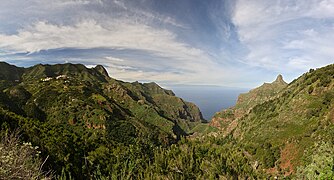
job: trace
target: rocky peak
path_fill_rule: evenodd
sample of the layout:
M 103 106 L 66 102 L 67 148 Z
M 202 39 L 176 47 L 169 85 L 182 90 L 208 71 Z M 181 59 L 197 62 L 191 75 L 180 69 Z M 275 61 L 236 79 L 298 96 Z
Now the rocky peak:
M 109 77 L 108 73 L 105 68 L 101 65 L 97 65 L 95 68 L 96 70 L 106 77 Z
M 288 84 L 283 80 L 283 76 L 280 74 L 279 74 L 276 79 L 273 83 Z
M 217 113 L 210 123 L 211 126 L 216 127 L 223 130 L 224 134 L 229 133 L 236 127 L 239 120 L 240 119 L 249 113 L 252 108 L 269 100 L 273 99 L 278 96 L 282 89 L 283 89 L 288 85 L 283 79 L 282 74 L 279 74 L 276 79 L 276 80 L 271 83 L 266 83 L 256 88 L 251 90 L 247 93 L 240 94 L 237 101 L 236 105 L 226 110 L 223 110 Z

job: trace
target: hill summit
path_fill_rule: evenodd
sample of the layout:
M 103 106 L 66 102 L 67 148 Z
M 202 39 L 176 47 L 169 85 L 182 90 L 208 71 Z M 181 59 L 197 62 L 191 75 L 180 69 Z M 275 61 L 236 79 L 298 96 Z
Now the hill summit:
M 276 79 L 273 83 L 286 84 L 288 84 L 283 80 L 283 76 L 280 74 L 279 74 Z

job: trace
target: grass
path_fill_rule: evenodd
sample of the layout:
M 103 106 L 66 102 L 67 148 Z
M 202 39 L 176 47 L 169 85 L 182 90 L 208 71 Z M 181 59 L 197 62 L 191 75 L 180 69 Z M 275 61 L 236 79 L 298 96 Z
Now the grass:
M 203 133 L 201 134 L 206 134 L 212 132 L 218 132 L 219 130 L 217 128 L 213 127 L 208 124 L 198 123 L 200 124 L 197 124 L 193 129 L 192 128 L 190 132 L 195 133 L 193 132 Z

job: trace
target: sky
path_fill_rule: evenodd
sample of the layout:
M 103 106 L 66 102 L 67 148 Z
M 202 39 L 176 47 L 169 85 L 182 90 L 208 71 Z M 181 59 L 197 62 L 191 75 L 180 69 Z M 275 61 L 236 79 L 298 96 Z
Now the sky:
M 0 60 L 13 64 L 26 67 L 40 63 L 44 64 L 67 63 L 81 63 L 90 67 L 100 64 L 106 67 L 111 77 L 126 81 L 156 82 L 160 84 L 211 85 L 233 87 L 254 87 L 265 82 L 272 82 L 278 74 L 282 74 L 287 82 L 296 78 L 311 68 L 317 68 L 333 63 L 334 53 L 334 0 L 152 0 L 54 0 L 50 1 L 42 0 L 0 0 Z

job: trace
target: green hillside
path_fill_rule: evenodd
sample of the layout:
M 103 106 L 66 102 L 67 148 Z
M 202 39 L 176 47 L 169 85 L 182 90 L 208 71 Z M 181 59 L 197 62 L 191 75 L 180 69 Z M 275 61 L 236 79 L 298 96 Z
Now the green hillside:
M 328 179 L 333 178 L 334 174 L 333 163 L 334 155 L 333 151 L 334 137 L 334 100 L 334 65 L 330 65 L 316 70 L 311 70 L 289 84 L 279 83 L 265 84 L 240 97 L 236 106 L 231 109 L 216 114 L 214 125 L 221 121 L 227 128 L 221 128 L 225 135 L 231 134 L 243 148 L 248 155 L 250 160 L 257 165 L 256 170 L 272 176 L 290 177 L 301 179 Z M 255 97 L 256 92 L 260 92 L 264 90 L 265 97 L 257 96 L 262 100 L 256 99 L 251 100 L 254 104 L 247 113 L 237 116 L 233 114 L 237 109 L 245 107 L 244 102 L 239 100 L 249 97 Z M 265 89 L 269 85 L 274 87 Z M 230 122 L 235 124 L 227 124 Z
M 192 128 L 204 120 L 197 106 L 176 97 L 172 91 L 163 89 L 155 83 L 130 83 L 119 81 L 109 77 L 105 69 L 101 65 L 90 69 L 80 64 L 37 65 L 29 68 L 20 68 L 1 62 L 0 67 L 1 71 L 0 114 L 0 122 L 2 129 L 14 129 L 19 128 L 26 140 L 30 141 L 42 148 L 43 153 L 50 156 L 47 166 L 58 172 L 64 170 L 70 172 L 76 177 L 85 178 L 89 172 L 96 170 L 100 163 L 95 164 L 105 154 L 96 151 L 115 149 L 114 146 L 126 148 L 142 141 L 153 146 L 166 146 L 175 142 L 190 132 Z M 88 160 L 94 164 L 91 168 L 87 166 Z M 102 163 L 113 163 L 109 160 Z M 108 166 L 100 169 L 103 170 L 108 169 Z
M 240 119 L 249 113 L 251 109 L 257 105 L 278 97 L 281 91 L 289 85 L 284 81 L 282 75 L 278 75 L 275 81 L 271 83 L 265 83 L 259 87 L 251 90 L 247 93 L 241 94 L 238 97 L 236 105 L 230 108 L 221 111 L 216 113 L 210 122 L 211 126 L 221 129 L 224 135 L 229 134 L 237 125 Z
M 311 70 L 289 84 L 285 83 L 280 74 L 274 82 L 265 84 L 240 96 L 235 106 L 217 113 L 210 123 L 205 123 L 198 108 L 193 104 L 176 97 L 172 91 L 163 89 L 155 83 L 123 82 L 109 77 L 102 65 L 89 69 L 81 65 L 68 64 L 60 65 L 38 65 L 28 68 L 18 68 L 5 64 L 0 93 L 0 112 L 1 136 L 7 137 L 11 130 L 19 129 L 21 141 L 32 143 L 32 147 L 39 146 L 40 156 L 26 158 L 38 162 L 44 162 L 43 172 L 51 171 L 55 179 L 225 179 L 334 179 L 334 64 L 315 70 Z M 19 157 L 16 148 L 5 148 L 4 154 L 11 152 Z M 10 79 L 8 73 L 20 72 L 18 79 Z M 13 170 L 4 170 L 0 165 L 0 177 Z M 0 163 L 13 162 L 2 158 Z M 12 147 L 26 146 L 22 143 Z

